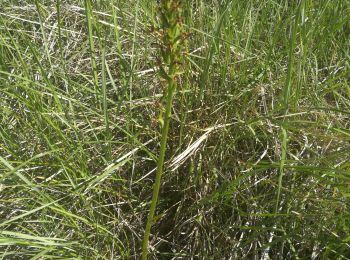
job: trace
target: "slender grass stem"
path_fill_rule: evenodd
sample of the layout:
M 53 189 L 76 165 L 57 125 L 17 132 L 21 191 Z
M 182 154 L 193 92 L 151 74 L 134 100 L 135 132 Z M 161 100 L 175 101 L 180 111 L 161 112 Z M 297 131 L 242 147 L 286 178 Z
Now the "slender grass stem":
M 106 53 L 105 46 L 103 46 L 102 53 L 102 72 L 101 70 L 102 78 L 102 98 L 103 110 L 105 126 L 105 137 L 106 145 L 105 143 L 106 156 L 106 160 L 109 162 L 111 159 L 111 152 L 112 154 L 111 147 L 111 136 L 109 123 L 108 110 L 107 96 L 106 77 Z
M 88 36 L 90 51 L 90 58 L 91 62 L 93 79 L 95 95 L 98 97 L 98 77 L 96 61 L 95 52 L 95 46 L 93 36 L 93 17 L 91 4 L 90 0 L 84 0 L 86 20 L 88 29 Z M 97 98 L 96 102 L 99 103 Z
M 294 22 L 291 27 L 291 34 L 289 42 L 289 49 L 287 75 L 286 80 L 283 91 L 284 115 L 288 114 L 290 101 L 291 92 L 292 80 L 294 65 L 294 53 L 296 38 L 298 24 L 300 13 L 301 7 L 299 2 L 299 6 L 297 6 L 296 14 Z M 284 173 L 284 168 L 286 159 L 287 149 L 288 132 L 286 130 L 284 126 L 281 127 L 282 137 L 281 155 L 280 166 L 280 172 L 278 182 L 277 198 L 276 202 L 275 213 L 278 213 L 278 211 L 282 186 L 282 182 Z
M 140 1 L 138 0 L 136 3 L 134 18 L 135 17 L 134 21 L 133 32 L 132 46 L 131 55 L 130 73 L 128 83 L 129 81 L 129 101 L 132 101 L 133 97 L 133 82 L 134 78 L 133 76 L 135 64 L 135 59 L 136 41 L 137 28 L 138 20 L 138 15 L 139 3 Z M 130 114 L 132 109 L 130 106 Z

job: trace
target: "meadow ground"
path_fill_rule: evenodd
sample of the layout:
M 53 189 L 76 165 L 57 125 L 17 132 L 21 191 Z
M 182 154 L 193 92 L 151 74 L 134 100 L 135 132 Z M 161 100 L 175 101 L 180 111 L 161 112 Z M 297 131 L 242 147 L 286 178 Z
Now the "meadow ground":
M 350 186 L 350 0 L 301 0 L 297 1 L 249 0 L 184 0 L 182 22 L 186 37 L 179 55 L 181 72 L 178 76 L 166 149 L 164 173 L 162 177 L 159 198 L 150 238 L 149 259 L 350 259 L 350 221 L 349 202 Z M 157 1 L 143 0 L 1 0 L 0 6 L 0 256 L 4 259 L 139 259 L 152 193 L 160 147 L 162 119 L 158 116 L 164 102 L 163 94 L 168 90 L 159 67 L 165 62 L 160 52 L 162 35 Z

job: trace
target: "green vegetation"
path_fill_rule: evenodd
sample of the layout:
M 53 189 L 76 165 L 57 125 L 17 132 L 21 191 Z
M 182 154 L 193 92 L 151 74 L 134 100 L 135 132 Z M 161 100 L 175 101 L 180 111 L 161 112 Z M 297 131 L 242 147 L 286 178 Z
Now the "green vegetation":
M 208 0 L 182 1 L 182 8 L 165 4 L 178 1 L 122 0 L 1 0 L 0 9 L 0 259 L 140 259 L 142 253 L 150 259 L 350 259 L 350 63 L 350 0 L 300 0 L 296 1 Z
M 169 129 L 173 107 L 173 103 L 174 95 L 177 89 L 177 82 L 180 80 L 179 75 L 182 74 L 181 68 L 182 58 L 181 60 L 182 50 L 181 46 L 184 42 L 185 35 L 183 34 L 182 21 L 182 8 L 179 0 L 170 0 L 166 1 L 163 1 L 159 9 L 161 20 L 161 29 L 159 30 L 160 38 L 160 47 L 163 64 L 159 64 L 160 74 L 165 82 L 165 88 L 163 92 L 163 98 L 166 101 L 160 102 L 159 121 L 161 129 L 161 135 L 159 157 L 158 155 L 156 173 L 151 204 L 142 245 L 142 259 L 147 259 L 150 233 L 154 220 L 155 211 L 158 200 L 161 183 L 161 178 L 164 171 L 165 153 L 167 148 L 167 144 Z

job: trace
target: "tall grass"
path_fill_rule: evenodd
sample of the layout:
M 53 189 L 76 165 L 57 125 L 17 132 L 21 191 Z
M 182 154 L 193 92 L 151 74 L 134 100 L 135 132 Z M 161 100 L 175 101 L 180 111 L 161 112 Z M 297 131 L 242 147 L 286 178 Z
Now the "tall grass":
M 349 259 L 349 154 L 350 150 L 349 113 L 350 102 L 349 71 L 349 2 L 344 0 L 324 1 L 303 0 L 299 1 L 182 1 L 182 19 L 175 19 L 179 14 L 165 4 L 178 1 L 98 1 L 82 0 L 30 1 L 6 0 L 0 3 L 0 257 L 6 259 L 138 259 L 147 254 L 149 259 L 217 259 L 233 258 L 272 259 Z M 177 31 L 180 24 L 187 33 L 186 43 L 164 38 L 167 26 Z M 159 6 L 174 20 L 159 17 Z

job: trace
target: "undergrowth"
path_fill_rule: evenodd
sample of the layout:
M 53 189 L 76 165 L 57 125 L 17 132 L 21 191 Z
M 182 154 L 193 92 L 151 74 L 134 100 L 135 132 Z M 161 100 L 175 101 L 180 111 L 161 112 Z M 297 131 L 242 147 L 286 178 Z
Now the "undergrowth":
M 185 40 L 181 44 L 181 74 L 177 74 L 164 162 L 164 168 L 155 215 L 151 224 L 148 257 L 152 259 L 350 259 L 350 225 L 349 200 L 350 108 L 349 65 L 350 2 L 342 0 L 324 1 L 301 0 L 297 1 L 236 1 L 182 1 L 182 22 Z M 163 95 L 166 88 L 161 48 L 161 21 L 158 1 L 138 0 L 125 1 L 81 0 L 2 0 L 0 5 L 0 256 L 4 259 L 139 259 L 149 210 L 161 142 Z

